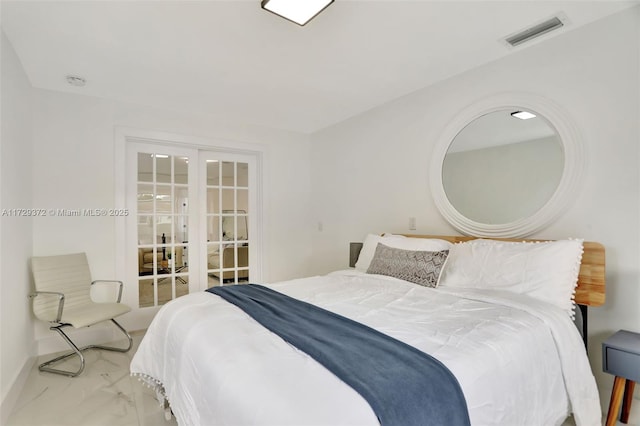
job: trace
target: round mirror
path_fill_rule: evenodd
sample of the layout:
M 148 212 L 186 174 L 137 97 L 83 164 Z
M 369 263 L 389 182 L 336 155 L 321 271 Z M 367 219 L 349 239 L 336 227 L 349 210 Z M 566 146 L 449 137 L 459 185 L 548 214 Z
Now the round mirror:
M 560 214 L 575 195 L 581 171 L 582 153 L 577 141 L 577 132 L 560 109 L 545 99 L 521 94 L 494 97 L 475 104 L 463 111 L 445 130 L 435 150 L 431 170 L 431 187 L 436 205 L 445 218 L 460 231 L 467 235 L 512 238 L 526 236 L 546 226 Z
M 488 224 L 500 224 L 512 222 L 531 216 L 545 205 L 557 188 L 561 178 L 564 164 L 564 155 L 559 135 L 553 126 L 537 112 L 505 109 L 480 116 L 468 124 L 455 136 L 446 153 L 442 165 L 442 183 L 448 200 L 457 211 L 473 221 Z

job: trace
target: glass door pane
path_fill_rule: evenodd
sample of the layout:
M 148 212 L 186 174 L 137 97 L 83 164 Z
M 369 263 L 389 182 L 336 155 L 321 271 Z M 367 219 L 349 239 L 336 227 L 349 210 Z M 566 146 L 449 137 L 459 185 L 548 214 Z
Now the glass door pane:
M 243 283 L 249 282 L 250 278 L 249 251 L 251 239 L 249 233 L 248 221 L 251 217 L 249 178 L 250 167 L 247 161 L 227 155 L 217 155 L 213 153 L 205 153 L 204 161 L 206 173 L 204 177 L 206 198 L 206 206 L 203 210 L 207 231 L 206 252 L 207 278 L 209 286 Z
M 152 152 L 137 152 L 137 213 L 138 289 L 139 307 L 150 307 L 162 305 L 175 298 L 189 293 L 188 241 L 189 221 L 189 182 L 188 177 L 189 157 Z

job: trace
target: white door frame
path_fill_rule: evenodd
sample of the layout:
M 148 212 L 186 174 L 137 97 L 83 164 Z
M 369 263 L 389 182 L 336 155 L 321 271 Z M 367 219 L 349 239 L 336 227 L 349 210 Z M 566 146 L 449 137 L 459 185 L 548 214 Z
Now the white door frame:
M 127 195 L 127 184 L 129 177 L 127 173 L 127 144 L 134 142 L 163 146 L 168 149 L 178 148 L 178 152 L 185 149 L 192 149 L 200 151 L 212 151 L 224 154 L 239 154 L 250 155 L 255 158 L 256 185 L 255 192 L 255 204 L 256 228 L 252 239 L 258 259 L 250 259 L 252 281 L 261 282 L 264 276 L 268 276 L 265 265 L 262 261 L 266 244 L 266 234 L 267 214 L 264 202 L 265 197 L 266 163 L 267 151 L 265 145 L 217 139 L 211 139 L 157 131 L 153 131 L 124 127 L 115 127 L 115 191 L 114 208 L 126 209 L 128 204 Z M 116 232 L 114 244 L 116 267 L 116 279 L 123 281 L 130 291 L 137 291 L 137 254 L 128 241 L 127 220 L 116 221 Z M 140 308 L 129 301 L 132 311 L 122 317 L 122 323 L 128 330 L 142 330 L 148 327 L 159 308 Z M 199 219 L 199 209 L 190 209 L 190 220 L 194 213 L 196 224 Z M 195 291 L 204 290 L 206 283 L 201 282 Z M 197 274 L 193 277 L 199 282 L 201 278 Z

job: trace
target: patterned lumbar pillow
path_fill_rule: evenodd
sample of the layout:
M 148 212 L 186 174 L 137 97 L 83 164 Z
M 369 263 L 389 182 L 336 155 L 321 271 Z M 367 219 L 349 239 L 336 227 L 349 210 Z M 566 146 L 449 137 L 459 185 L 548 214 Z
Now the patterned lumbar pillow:
M 373 258 L 369 267 L 366 273 L 373 274 L 386 275 L 428 287 L 435 288 L 437 285 L 440 273 L 448 255 L 449 250 L 435 251 L 416 251 L 393 248 L 378 242 Z

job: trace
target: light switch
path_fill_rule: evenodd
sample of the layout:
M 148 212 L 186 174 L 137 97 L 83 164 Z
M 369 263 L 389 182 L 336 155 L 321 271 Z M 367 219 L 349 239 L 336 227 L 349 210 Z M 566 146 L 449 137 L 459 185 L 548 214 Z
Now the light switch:
M 414 217 L 410 217 L 409 220 L 409 230 L 416 230 L 416 218 Z

